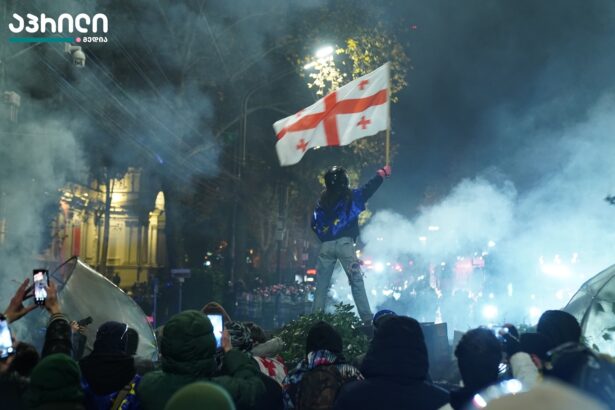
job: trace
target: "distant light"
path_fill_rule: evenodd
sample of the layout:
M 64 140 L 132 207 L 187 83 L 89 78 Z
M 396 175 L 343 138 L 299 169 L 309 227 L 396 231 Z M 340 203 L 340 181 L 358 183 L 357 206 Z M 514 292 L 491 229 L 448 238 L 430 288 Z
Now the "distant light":
M 311 269 L 307 269 L 306 272 L 307 275 L 316 275 L 317 272 L 315 268 L 314 270 L 313 268 Z
M 308 70 L 312 68 L 316 65 L 316 62 L 312 62 L 308 63 L 303 66 L 304 70 Z
M 561 289 L 557 291 L 555 295 L 558 300 L 560 300 L 564 299 L 564 290 Z
M 401 294 L 397 292 L 395 292 L 393 293 L 393 297 L 397 302 L 401 296 Z
M 479 408 L 484 408 L 487 406 L 487 402 L 485 400 L 480 394 L 476 394 L 473 398 L 473 404 Z
M 488 252 L 484 251 L 483 250 L 482 255 L 483 257 L 488 255 Z
M 523 386 L 521 382 L 516 379 L 512 379 L 504 382 L 504 386 L 507 391 L 512 394 L 516 394 L 522 391 L 523 390 Z
M 427 237 L 425 236 L 420 236 L 418 239 L 420 240 L 418 241 L 425 242 L 427 241 Z
M 370 259 L 365 259 L 363 262 L 363 264 L 367 266 L 372 265 L 372 260 Z
M 492 248 L 496 246 L 496 244 L 493 240 L 489 240 L 487 246 L 488 244 L 488 247 Z
M 494 305 L 485 305 L 482 310 L 482 314 L 484 318 L 488 320 L 492 320 L 496 318 L 498 314 L 498 308 Z
M 446 262 L 441 262 L 441 266 L 446 266 Z
M 432 225 L 428 227 L 428 230 L 431 231 L 439 231 L 441 227 Z
M 553 264 L 543 264 L 541 267 L 542 272 L 546 275 L 551 276 L 557 278 L 562 278 L 570 276 L 570 269 L 565 265 L 561 264 L 557 262 Z
M 489 299 L 494 299 L 495 297 L 494 293 L 491 293 L 488 295 Z
M 530 307 L 529 312 L 530 319 L 532 323 L 536 323 L 541 314 L 541 310 L 537 307 L 533 306 L 534 307 Z
M 512 297 L 513 295 L 513 287 L 512 283 L 508 283 L 507 288 L 507 293 L 509 297 Z
M 211 266 L 211 261 L 207 260 L 206 262 L 205 260 L 205 266 Z
M 393 294 L 393 290 L 391 290 L 385 289 L 387 290 L 383 290 L 382 293 L 385 296 L 391 296 Z
M 383 263 L 381 262 L 376 262 L 374 265 L 374 270 L 378 273 L 380 273 L 384 271 L 385 267 Z
M 123 193 L 112 193 L 112 202 L 116 203 L 119 202 L 123 201 L 125 197 L 125 194 Z
M 372 296 L 377 296 L 377 291 L 374 289 L 372 289 L 371 292 Z
M 333 54 L 334 50 L 333 46 L 328 45 L 330 46 L 324 46 L 318 49 L 315 54 L 315 57 L 319 59 L 323 59 Z
M 382 241 L 385 239 L 382 237 L 377 237 L 376 240 L 378 241 Z

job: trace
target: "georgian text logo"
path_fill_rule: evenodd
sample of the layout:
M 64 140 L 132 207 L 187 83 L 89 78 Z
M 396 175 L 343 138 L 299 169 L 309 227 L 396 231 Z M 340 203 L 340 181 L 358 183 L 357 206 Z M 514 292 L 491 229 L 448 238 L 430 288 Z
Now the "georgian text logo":
M 100 35 L 108 33 L 109 29 L 108 17 L 102 13 L 97 13 L 92 16 L 85 13 L 81 13 L 74 16 L 69 13 L 60 14 L 57 18 L 51 17 L 43 13 L 38 15 L 27 13 L 25 17 L 17 13 L 13 13 L 12 20 L 8 26 L 9 30 L 15 34 L 29 33 L 34 35 L 41 34 L 44 36 L 22 37 L 14 37 L 10 38 L 10 42 L 24 42 L 59 41 L 63 40 L 66 42 L 107 42 L 107 38 Z M 82 37 L 66 37 L 77 33 L 86 35 Z

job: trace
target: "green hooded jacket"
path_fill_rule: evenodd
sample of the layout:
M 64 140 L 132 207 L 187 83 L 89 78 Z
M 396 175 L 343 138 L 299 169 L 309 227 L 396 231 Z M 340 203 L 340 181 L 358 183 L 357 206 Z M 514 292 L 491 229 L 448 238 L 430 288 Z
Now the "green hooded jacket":
M 216 352 L 216 346 L 212 325 L 206 316 L 195 310 L 189 310 L 176 315 L 169 320 L 164 328 L 160 349 L 161 357 L 161 370 L 148 373 L 142 378 L 136 393 L 145 410 L 163 410 L 166 404 L 176 391 L 185 386 L 196 381 L 208 381 L 219 385 L 225 389 L 233 399 L 238 409 L 250 409 L 255 407 L 265 394 L 265 387 L 261 380 L 256 362 L 243 352 L 233 349 L 224 355 L 222 371 L 216 375 L 216 362 L 214 356 Z

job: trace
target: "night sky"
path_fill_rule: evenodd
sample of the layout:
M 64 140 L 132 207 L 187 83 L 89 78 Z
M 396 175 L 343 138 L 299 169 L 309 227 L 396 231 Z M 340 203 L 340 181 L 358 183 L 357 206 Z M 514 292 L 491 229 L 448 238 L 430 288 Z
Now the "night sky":
M 543 177 L 557 171 L 565 159 L 552 151 L 557 144 L 557 135 L 569 126 L 586 119 L 594 104 L 614 92 L 615 52 L 615 4 L 607 1 L 473 1 L 436 0 L 427 2 L 399 2 L 400 6 L 391 11 L 396 17 L 403 16 L 414 28 L 404 35 L 413 67 L 408 76 L 409 85 L 399 96 L 399 103 L 392 107 L 394 139 L 400 146 L 400 154 L 394 161 L 394 177 L 372 201 L 373 207 L 386 206 L 408 215 L 424 200 L 426 192 L 440 198 L 462 179 L 486 173 L 511 180 L 520 192 L 531 188 Z M 403 201 L 391 202 L 392 193 L 405 197 Z M 615 189 L 615 176 L 611 185 Z

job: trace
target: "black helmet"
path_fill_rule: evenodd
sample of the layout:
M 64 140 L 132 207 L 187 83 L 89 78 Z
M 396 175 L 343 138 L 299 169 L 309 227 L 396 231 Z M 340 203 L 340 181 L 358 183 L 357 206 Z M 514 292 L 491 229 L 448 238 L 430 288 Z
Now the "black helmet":
M 340 166 L 333 166 L 326 172 L 324 177 L 325 183 L 327 190 L 341 192 L 347 190 L 349 186 L 349 182 L 347 174 L 344 168 Z

